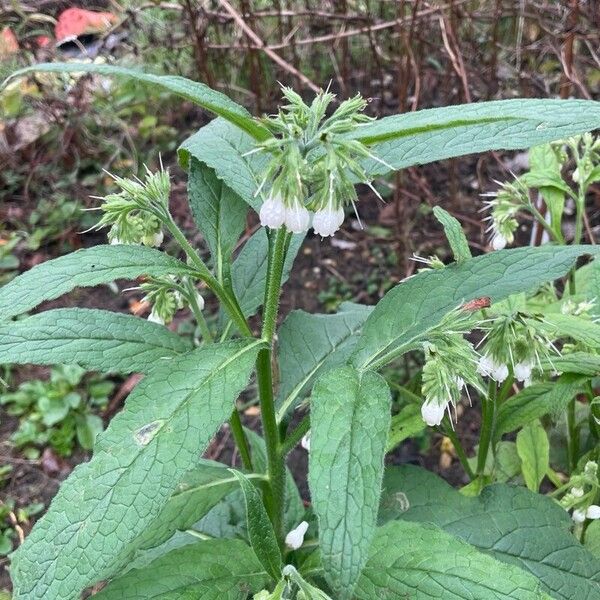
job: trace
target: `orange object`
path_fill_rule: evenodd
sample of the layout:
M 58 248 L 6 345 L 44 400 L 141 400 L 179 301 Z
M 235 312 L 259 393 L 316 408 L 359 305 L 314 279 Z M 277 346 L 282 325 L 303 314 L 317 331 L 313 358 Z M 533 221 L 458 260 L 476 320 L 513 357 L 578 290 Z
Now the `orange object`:
M 19 47 L 18 41 L 13 31 L 7 26 L 5 26 L 0 33 L 0 57 L 6 57 L 19 51 Z
M 58 18 L 55 28 L 55 36 L 58 44 L 73 40 L 80 36 L 85 34 L 102 33 L 118 22 L 118 17 L 112 13 L 106 12 L 99 12 L 76 8 L 71 8 L 63 11 Z

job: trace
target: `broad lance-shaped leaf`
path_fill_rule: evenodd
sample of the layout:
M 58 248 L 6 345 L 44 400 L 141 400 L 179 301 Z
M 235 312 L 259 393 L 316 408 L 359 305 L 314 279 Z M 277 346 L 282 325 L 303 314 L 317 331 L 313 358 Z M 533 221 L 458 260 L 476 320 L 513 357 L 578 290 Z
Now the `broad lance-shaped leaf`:
M 241 106 L 234 102 L 227 96 L 203 84 L 179 76 L 159 75 L 148 73 L 135 69 L 120 66 L 80 63 L 41 63 L 13 72 L 3 85 L 11 79 L 35 72 L 71 73 L 75 72 L 100 74 L 98 75 L 125 77 L 149 84 L 154 87 L 158 87 L 178 95 L 226 119 L 258 140 L 266 140 L 271 134 Z
M 551 597 L 562 600 L 594 600 L 600 597 L 600 562 L 587 551 L 571 533 L 572 522 L 567 512 L 551 499 L 516 486 L 496 484 L 484 488 L 480 496 L 469 498 L 458 492 L 436 475 L 422 468 L 406 465 L 387 469 L 384 477 L 380 516 L 380 522 L 396 519 L 435 523 L 449 533 L 464 540 L 501 561 L 516 565 L 538 578 Z
M 201 459 L 196 467 L 186 473 L 178 484 L 170 497 L 152 523 L 148 525 L 143 533 L 132 544 L 136 551 L 136 560 L 144 554 L 147 549 L 154 548 L 169 539 L 175 532 L 188 529 L 212 509 L 219 502 L 232 491 L 239 489 L 238 481 L 223 464 Z
M 245 224 L 248 205 L 232 190 L 216 177 L 214 170 L 195 159 L 191 160 L 188 179 L 188 197 L 193 216 L 198 228 L 203 235 L 211 252 L 219 280 L 228 275 L 232 254 Z
M 278 349 L 280 384 L 277 401 L 279 407 L 278 416 L 280 420 L 300 400 L 308 393 L 313 382 L 320 373 L 345 363 L 355 346 L 361 327 L 372 310 L 372 307 L 351 303 L 343 303 L 337 314 L 310 314 L 300 310 L 291 311 L 278 331 Z
M 367 559 L 369 549 L 375 530 L 383 470 L 383 462 L 390 421 L 391 394 L 385 380 L 374 372 L 359 373 L 349 365 L 326 372 L 316 381 L 311 398 L 311 451 L 309 455 L 309 483 L 314 511 L 318 518 L 320 547 L 326 577 L 335 592 L 335 597 L 344 600 L 352 597 L 352 591 Z
M 512 99 L 451 106 L 424 110 L 386 117 L 356 130 L 350 136 L 371 146 L 373 154 L 395 169 L 405 168 L 412 165 L 428 163 L 442 159 L 491 150 L 506 150 L 526 148 L 600 128 L 600 102 L 580 100 Z M 389 172 L 389 167 L 375 160 L 368 160 L 365 165 L 371 177 Z
M 187 598 L 195 600 L 243 600 L 263 589 L 269 580 L 269 576 L 260 564 L 252 550 L 245 542 L 238 540 L 215 539 L 191 544 L 175 550 L 159 558 L 146 567 L 133 570 L 112 582 L 94 598 L 101 600 L 171 600 Z
M 444 209 L 436 205 L 433 209 L 435 217 L 442 224 L 447 239 L 452 250 L 455 261 L 459 263 L 467 259 L 471 258 L 471 252 L 466 237 L 459 221 Z
M 259 228 L 245 244 L 234 262 L 232 266 L 232 283 L 242 311 L 246 317 L 252 316 L 263 302 L 265 285 L 267 273 L 268 249 L 268 240 L 265 228 Z M 297 254 L 304 240 L 304 234 L 292 236 L 288 250 L 283 270 L 282 284 L 287 280 Z
M 494 434 L 496 439 L 500 439 L 503 434 L 515 431 L 527 424 L 546 415 L 554 416 L 561 414 L 571 400 L 582 388 L 587 377 L 565 372 L 554 383 L 545 383 L 535 384 L 522 390 L 502 403 L 498 409 Z
M 137 540 L 155 520 L 187 471 L 193 467 L 219 427 L 230 416 L 235 398 L 246 385 L 261 341 L 252 340 L 210 345 L 159 365 L 141 381 L 129 397 L 124 410 L 112 420 L 107 430 L 97 438 L 93 460 L 77 467 L 62 485 L 48 512 L 36 525 L 26 540 L 13 555 L 11 570 L 15 599 L 39 600 L 57 598 L 68 600 L 78 598 L 83 589 L 99 580 L 113 575 L 130 560 L 137 547 Z
M 539 247 L 530 247 L 499 251 L 469 259 L 461 263 L 419 273 L 390 290 L 378 304 L 366 322 L 351 362 L 360 369 L 378 368 L 403 353 L 440 322 L 445 315 L 465 302 L 481 297 L 490 297 L 493 302 L 501 300 L 512 294 L 532 290 L 567 273 L 579 255 L 598 254 L 598 249 L 594 246 L 581 245 L 564 247 L 546 245 Z
M 255 195 L 262 182 L 269 157 L 263 153 L 249 153 L 256 148 L 256 142 L 252 137 L 223 119 L 216 119 L 183 142 L 178 151 L 180 164 L 187 169 L 191 156 L 215 171 L 215 175 L 254 209 L 258 211 L 264 199 L 264 194 Z
M 541 323 L 537 323 L 538 327 L 544 328 L 549 335 L 555 337 L 570 338 L 583 343 L 592 348 L 596 348 L 600 349 L 600 325 L 588 319 L 573 315 L 565 314 L 546 314 Z
M 528 489 L 537 492 L 542 481 L 549 467 L 549 443 L 547 434 L 539 421 L 535 420 L 524 427 L 518 432 L 516 440 L 516 446 L 518 454 L 521 460 L 521 468 L 524 479 Z
M 548 596 L 542 592 L 539 582 L 534 577 L 518 568 L 498 561 L 431 524 L 394 521 L 379 529 L 372 545 L 368 562 L 355 590 L 355 597 L 360 600 L 373 600 L 377 598 L 408 598 L 416 600 L 547 600 Z
M 117 279 L 134 279 L 142 275 L 156 276 L 173 275 L 188 275 L 193 271 L 180 261 L 158 250 L 141 246 L 101 245 L 87 249 L 83 249 L 40 264 L 27 271 L 0 288 L 0 321 L 29 311 L 44 301 L 54 299 L 78 287 L 89 287 L 111 282 Z
M 50 310 L 17 321 L 0 324 L 0 364 L 41 364 L 50 365 L 58 363 L 77 364 L 88 370 L 123 373 L 138 372 L 147 372 L 160 361 L 189 351 L 192 347 L 185 340 L 165 327 L 134 316 L 93 309 L 74 308 Z
M 247 520 L 248 537 L 254 551 L 262 566 L 276 582 L 281 578 L 282 558 L 276 536 L 259 492 L 250 481 L 243 474 L 236 470 L 230 469 L 238 480 L 240 484 L 244 498 Z

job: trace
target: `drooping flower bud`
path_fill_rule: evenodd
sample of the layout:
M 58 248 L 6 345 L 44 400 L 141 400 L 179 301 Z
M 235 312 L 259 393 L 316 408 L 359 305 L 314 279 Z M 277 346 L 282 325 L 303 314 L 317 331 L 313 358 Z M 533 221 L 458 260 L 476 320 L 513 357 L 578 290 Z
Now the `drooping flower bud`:
M 313 218 L 313 228 L 315 233 L 323 237 L 333 236 L 340 227 L 344 219 L 344 212 L 342 208 L 334 209 L 330 207 L 328 207 L 316 211 Z
M 434 399 L 432 400 L 428 400 L 424 402 L 421 408 L 421 415 L 426 424 L 430 426 L 436 426 L 440 425 L 445 413 L 448 403 L 449 402 L 440 402 Z
M 514 375 L 517 381 L 524 382 L 530 379 L 531 377 L 533 365 L 527 361 L 523 361 L 514 365 Z
M 309 430 L 301 439 L 301 447 L 308 452 L 310 451 L 310 432 Z
M 280 196 L 269 197 L 262 205 L 259 214 L 261 225 L 267 227 L 274 229 L 280 228 L 284 223 L 286 215 L 286 208 Z
M 156 323 L 161 325 L 165 325 L 165 320 L 158 314 L 157 313 L 155 309 L 153 309 L 147 319 L 150 322 Z
M 496 233 L 492 239 L 491 245 L 492 245 L 493 250 L 498 251 L 496 250 L 501 250 L 505 248 L 507 244 L 507 239 L 501 234 L 500 233 Z
M 570 491 L 574 498 L 579 498 L 583 497 L 584 493 L 584 492 L 583 488 L 579 487 L 573 487 Z
M 296 199 L 291 206 L 285 208 L 285 218 L 284 222 L 288 230 L 294 233 L 301 233 L 307 231 L 310 225 L 310 220 L 311 214 L 301 202 Z
M 285 542 L 286 546 L 293 550 L 296 550 L 302 546 L 306 532 L 308 528 L 308 522 L 302 521 L 297 527 L 293 529 L 286 535 Z
M 572 519 L 575 523 L 580 524 L 584 522 L 586 518 L 586 512 L 580 509 L 575 509 L 572 514 Z
M 591 505 L 587 508 L 586 513 L 586 517 L 589 519 L 595 520 L 600 519 L 600 506 L 596 505 Z

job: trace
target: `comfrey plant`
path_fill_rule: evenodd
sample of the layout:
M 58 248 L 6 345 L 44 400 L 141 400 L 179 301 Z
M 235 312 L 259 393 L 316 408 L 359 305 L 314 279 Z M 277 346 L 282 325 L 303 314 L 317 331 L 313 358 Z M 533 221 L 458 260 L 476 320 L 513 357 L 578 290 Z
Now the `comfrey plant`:
M 363 117 L 364 101 L 357 97 L 329 109 L 333 97 L 323 92 L 310 104 L 285 89 L 287 103 L 276 117 L 256 119 L 224 95 L 192 81 L 107 66 L 49 64 L 16 73 L 81 71 L 132 77 L 173 91 L 219 116 L 183 143 L 178 155 L 189 176 L 188 191 L 192 213 L 212 256 L 207 264 L 177 226 L 169 211 L 167 173 L 149 173 L 143 181 L 117 180 L 120 192 L 102 201 L 109 242 L 40 264 L 0 289 L 0 363 L 76 363 L 89 370 L 145 374 L 122 410 L 96 439 L 92 460 L 75 468 L 48 510 L 10 560 L 15 599 L 73 600 L 88 588 L 97 598 L 358 599 L 400 598 L 491 599 L 596 598 L 600 591 L 598 558 L 571 533 L 573 522 L 565 508 L 596 512 L 598 485 L 569 469 L 573 488 L 582 487 L 585 502 L 564 504 L 519 486 L 492 484 L 488 458 L 500 454 L 497 436 L 512 430 L 492 407 L 511 392 L 511 373 L 537 378 L 521 344 L 561 338 L 556 321 L 538 319 L 535 296 L 523 296 L 521 308 L 502 305 L 510 295 L 530 293 L 569 274 L 579 256 L 598 254 L 594 246 L 545 246 L 504 250 L 473 258 L 459 223 L 443 210 L 436 209 L 456 258 L 453 264 L 421 272 L 391 289 L 375 307 L 344 303 L 337 314 L 290 313 L 279 326 L 279 297 L 308 227 L 322 237 L 335 234 L 347 206 L 357 205 L 354 187 L 399 168 L 478 151 L 534 146 L 600 127 L 600 104 L 586 101 L 515 100 L 436 109 L 372 120 Z M 411 427 L 413 433 L 426 426 L 423 418 L 449 437 L 473 481 L 461 495 L 429 471 L 410 466 L 384 468 L 384 456 Z M 139 277 L 152 310 L 150 320 L 93 309 L 57 309 L 22 317 L 42 302 L 79 287 Z M 392 393 L 380 370 L 411 350 L 424 351 L 423 394 L 412 393 L 413 403 L 392 416 Z M 474 469 L 453 427 L 465 387 L 483 403 L 480 449 Z M 240 469 L 200 458 L 217 431 L 227 420 L 241 458 Z M 310 507 L 306 509 L 286 465 L 287 454 L 300 443 L 309 453 Z M 183 305 L 189 306 L 201 331 L 197 348 L 164 326 Z M 243 428 L 236 399 L 256 395 L 262 422 L 262 436 Z M 264 225 L 234 254 L 250 207 Z M 542 425 L 537 423 L 515 442 L 524 457 Z M 509 353 L 497 340 L 504 319 L 515 336 Z M 476 325 L 484 329 L 485 345 L 476 348 L 464 335 Z M 207 320 L 202 297 L 210 293 L 219 304 L 219 314 Z M 565 360 L 538 352 L 540 363 L 552 357 L 553 368 L 566 372 Z M 176 257 L 156 249 L 167 232 Z M 481 356 L 493 361 L 482 374 Z

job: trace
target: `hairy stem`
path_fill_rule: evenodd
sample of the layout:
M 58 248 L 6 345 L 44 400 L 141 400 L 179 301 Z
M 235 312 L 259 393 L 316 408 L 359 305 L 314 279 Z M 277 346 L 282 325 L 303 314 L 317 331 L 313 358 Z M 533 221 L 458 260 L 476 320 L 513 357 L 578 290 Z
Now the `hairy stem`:
M 475 475 L 468 461 L 467 455 L 457 434 L 447 416 L 444 419 L 445 428 L 443 434 L 450 439 L 456 452 L 458 458 L 463 468 L 467 474 L 470 480 L 474 480 Z
M 285 455 L 291 451 L 300 441 L 305 434 L 309 431 L 310 427 L 310 416 L 306 415 L 298 425 L 285 439 L 282 444 L 281 449 L 282 453 Z
M 494 381 L 490 381 L 487 397 L 482 400 L 482 424 L 481 428 L 476 472 L 478 476 L 482 476 L 484 472 L 493 432 L 495 413 L 496 394 L 497 390 L 496 385 Z

